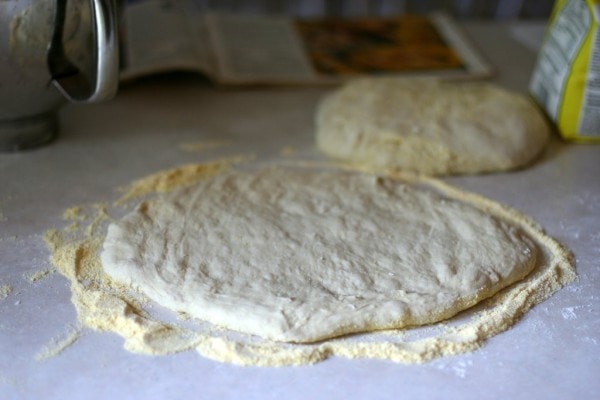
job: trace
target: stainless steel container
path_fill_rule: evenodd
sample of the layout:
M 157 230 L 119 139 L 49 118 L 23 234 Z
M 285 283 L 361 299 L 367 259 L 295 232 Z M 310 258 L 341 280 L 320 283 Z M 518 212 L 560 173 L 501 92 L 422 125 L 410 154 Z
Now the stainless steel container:
M 50 141 L 57 132 L 57 111 L 66 101 L 89 102 L 107 99 L 115 95 L 118 84 L 118 47 L 116 6 L 113 0 L 0 0 L 0 151 L 14 151 L 37 146 Z

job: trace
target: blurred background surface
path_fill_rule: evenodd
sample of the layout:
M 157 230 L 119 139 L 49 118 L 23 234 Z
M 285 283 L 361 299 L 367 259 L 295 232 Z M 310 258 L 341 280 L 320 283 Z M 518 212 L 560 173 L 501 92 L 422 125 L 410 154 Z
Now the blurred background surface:
M 392 15 L 406 13 L 425 13 L 435 11 L 443 11 L 459 19 L 488 19 L 507 20 L 540 19 L 549 17 L 554 0 L 191 0 L 196 8 L 208 11 L 237 12 L 269 14 L 282 14 L 300 17 L 340 16 L 348 17 Z

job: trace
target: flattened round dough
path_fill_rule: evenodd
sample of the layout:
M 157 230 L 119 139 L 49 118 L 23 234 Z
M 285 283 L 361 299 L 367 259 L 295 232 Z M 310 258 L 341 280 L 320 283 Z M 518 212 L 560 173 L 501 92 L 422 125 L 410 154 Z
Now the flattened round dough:
M 331 94 L 322 101 L 317 112 L 317 147 L 329 156 L 378 169 L 398 169 L 436 175 L 501 171 L 523 166 L 531 162 L 545 147 L 549 138 L 549 127 L 539 111 L 529 99 L 487 83 L 451 83 L 428 78 L 415 79 L 397 78 L 367 78 L 353 81 Z
M 279 341 L 308 342 L 348 333 L 429 323 L 447 318 L 527 275 L 536 264 L 537 248 L 520 230 L 469 205 L 393 180 L 366 174 L 337 171 L 322 172 L 279 168 L 267 168 L 256 171 L 228 173 L 140 204 L 135 211 L 109 226 L 101 257 L 105 271 L 115 279 L 138 288 L 164 306 L 231 329 Z

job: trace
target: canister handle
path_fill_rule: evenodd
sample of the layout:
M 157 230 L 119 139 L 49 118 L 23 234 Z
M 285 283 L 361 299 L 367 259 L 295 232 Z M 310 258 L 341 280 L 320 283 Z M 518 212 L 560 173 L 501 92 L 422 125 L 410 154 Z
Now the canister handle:
M 95 49 L 93 70 L 91 76 L 87 76 L 66 57 L 62 41 L 65 21 L 67 0 L 57 0 L 55 23 L 53 35 L 48 51 L 47 63 L 52 78 L 52 82 L 63 94 L 68 100 L 76 102 L 93 102 L 105 100 L 114 96 L 118 87 L 119 61 L 116 6 L 112 0 L 90 0 L 91 17 Z
M 119 57 L 117 19 L 116 7 L 113 0 L 91 0 L 93 20 L 93 24 L 95 31 L 95 38 L 97 50 L 96 67 L 96 80 L 93 93 L 86 101 L 99 101 L 111 98 L 116 94 L 118 88 L 119 70 Z

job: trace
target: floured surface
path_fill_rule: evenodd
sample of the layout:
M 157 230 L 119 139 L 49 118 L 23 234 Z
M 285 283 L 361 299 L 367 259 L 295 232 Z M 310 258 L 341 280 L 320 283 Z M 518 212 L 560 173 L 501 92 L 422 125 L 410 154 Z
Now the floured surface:
M 369 78 L 353 81 L 325 98 L 319 106 L 316 119 L 317 129 L 316 137 L 318 149 L 335 158 L 377 169 L 398 169 L 437 175 L 501 171 L 525 166 L 541 153 L 549 139 L 549 128 L 540 112 L 531 101 L 524 96 L 512 93 L 491 84 L 442 82 L 434 79 Z
M 442 324 L 436 324 L 420 329 L 392 330 L 374 334 L 339 338 L 311 344 L 289 344 L 271 341 L 222 329 L 210 324 L 201 323 L 182 314 L 180 319 L 159 308 L 153 307 L 146 297 L 115 281 L 104 273 L 98 254 L 105 235 L 103 228 L 110 219 L 104 206 L 94 204 L 82 211 L 88 226 L 82 225 L 79 230 L 49 231 L 45 237 L 52 254 L 52 261 L 60 272 L 71 281 L 72 299 L 82 324 L 92 329 L 115 332 L 124 338 L 126 348 L 130 351 L 149 354 L 167 354 L 194 349 L 204 356 L 216 360 L 244 365 L 278 366 L 314 363 L 334 355 L 351 358 L 380 358 L 406 363 L 418 363 L 444 356 L 472 351 L 483 345 L 488 338 L 506 330 L 516 323 L 526 311 L 575 278 L 575 271 L 571 256 L 561 245 L 547 236 L 526 217 L 493 201 L 461 191 L 436 180 L 403 175 L 396 177 L 407 183 L 425 185 L 447 197 L 476 207 L 519 228 L 530 238 L 539 250 L 535 269 L 525 278 L 493 296 L 480 307 L 462 314 Z M 119 201 L 110 208 L 119 213 L 123 202 Z M 197 176 L 197 182 L 210 177 Z M 164 172 L 173 177 L 174 170 Z M 197 171 L 206 171 L 198 165 Z
M 118 281 L 134 287 L 162 305 L 230 329 L 278 341 L 311 342 L 345 334 L 426 324 L 450 317 L 527 275 L 535 267 L 537 248 L 520 229 L 462 203 L 445 199 L 429 191 L 370 174 L 342 171 L 321 172 L 273 167 L 251 172 L 233 172 L 143 203 L 132 213 L 110 226 L 103 246 L 102 261 L 105 271 Z

